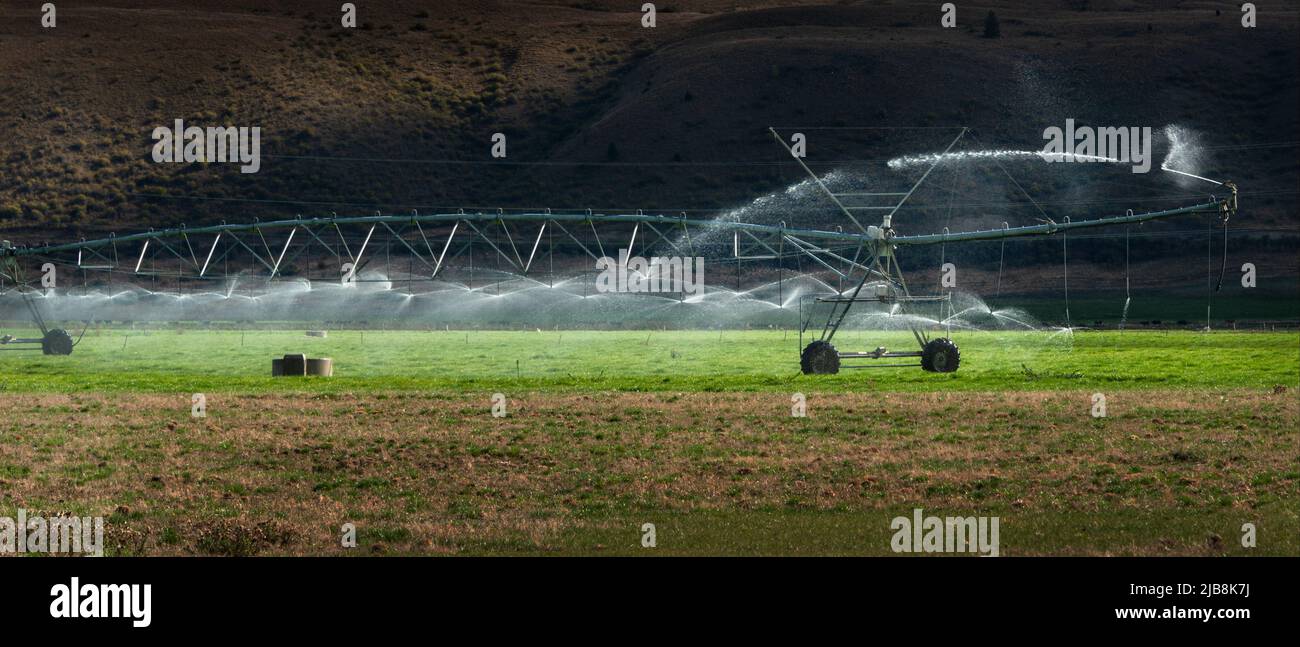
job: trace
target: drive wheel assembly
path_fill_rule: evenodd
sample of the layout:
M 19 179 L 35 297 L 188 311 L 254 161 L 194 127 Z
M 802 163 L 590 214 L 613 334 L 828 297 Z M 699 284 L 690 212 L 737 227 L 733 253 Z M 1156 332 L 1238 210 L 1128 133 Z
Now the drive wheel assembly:
M 62 329 L 51 329 L 44 336 L 41 342 L 41 346 L 43 354 L 48 355 L 71 355 L 74 344 L 72 337 L 68 332 Z
M 921 365 L 924 370 L 931 372 L 953 372 L 957 370 L 960 362 L 960 354 L 957 346 L 950 338 L 938 338 L 929 341 L 922 350 Z
M 834 346 L 830 342 L 818 340 L 810 343 L 803 351 L 801 355 L 801 369 L 804 374 L 833 374 L 838 373 L 840 366 L 840 358 Z

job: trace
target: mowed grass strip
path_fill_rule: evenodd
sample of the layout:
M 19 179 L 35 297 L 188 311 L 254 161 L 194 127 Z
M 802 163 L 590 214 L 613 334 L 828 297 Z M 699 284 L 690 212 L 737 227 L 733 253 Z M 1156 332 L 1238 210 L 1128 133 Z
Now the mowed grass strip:
M 191 418 L 191 394 L 0 394 L 0 516 L 28 511 L 106 516 L 110 555 L 610 554 L 889 554 L 890 519 L 919 507 L 928 515 L 1000 515 L 1003 555 L 1074 554 L 1295 554 L 1300 552 L 1300 449 L 1296 446 L 1300 412 L 1295 389 L 1184 389 L 1111 393 L 1106 418 L 1093 418 L 1091 392 L 807 393 L 807 418 L 792 418 L 788 393 L 594 393 L 506 392 L 508 416 L 491 416 L 491 392 L 454 393 L 208 394 L 206 419 Z M 639 548 L 639 527 L 647 521 L 659 525 L 657 553 Z M 1240 547 L 1240 527 L 1249 521 L 1259 528 L 1258 548 Z M 340 527 L 356 524 L 359 548 L 341 548 Z
M 796 331 L 331 331 L 326 339 L 306 337 L 303 331 L 96 330 L 90 330 L 71 356 L 42 356 L 39 351 L 0 353 L 0 392 L 375 392 L 464 390 L 639 391 L 1001 391 L 1174 389 L 1179 387 L 1256 388 L 1300 385 L 1300 333 L 1027 331 L 956 331 L 953 335 L 961 350 L 961 369 L 951 374 L 929 374 L 917 368 L 846 369 L 837 375 L 803 376 L 799 371 L 800 338 Z M 328 379 L 271 379 L 269 361 L 288 352 L 335 359 L 335 377 Z M 910 332 L 843 330 L 833 341 L 842 351 L 869 351 L 881 345 L 894 350 L 917 350 Z

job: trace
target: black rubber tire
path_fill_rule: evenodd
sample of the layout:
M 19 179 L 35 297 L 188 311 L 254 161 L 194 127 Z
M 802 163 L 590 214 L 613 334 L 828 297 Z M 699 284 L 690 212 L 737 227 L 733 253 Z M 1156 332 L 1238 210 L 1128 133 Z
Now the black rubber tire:
M 45 335 L 42 340 L 42 352 L 46 355 L 71 355 L 74 343 L 70 334 L 66 331 L 62 329 L 51 329 Z
M 924 347 L 922 353 L 921 364 L 923 369 L 930 372 L 953 372 L 958 369 L 960 362 L 960 354 L 957 346 L 950 338 L 937 338 L 929 341 Z
M 803 351 L 801 355 L 801 369 L 804 374 L 833 374 L 838 373 L 840 366 L 840 359 L 834 346 L 828 342 L 819 340 L 810 343 Z

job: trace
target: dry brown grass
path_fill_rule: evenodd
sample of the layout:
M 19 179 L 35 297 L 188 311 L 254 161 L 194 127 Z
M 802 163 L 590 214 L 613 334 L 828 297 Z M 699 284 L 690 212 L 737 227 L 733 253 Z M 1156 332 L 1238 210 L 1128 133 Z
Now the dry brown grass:
M 1299 472 L 1295 430 L 1300 424 L 1295 394 L 1243 391 L 1115 393 L 1104 421 L 1090 418 L 1088 393 L 811 395 L 807 419 L 790 418 L 788 397 L 776 394 L 523 394 L 511 399 L 508 417 L 492 418 L 488 395 L 209 395 L 207 419 L 191 419 L 187 395 L 5 395 L 0 401 L 6 413 L 0 452 L 3 507 L 106 515 L 111 549 L 132 554 L 338 554 L 338 529 L 348 521 L 358 526 L 362 551 L 434 553 L 565 550 L 575 534 L 632 513 L 849 513 L 905 507 L 1067 514 L 1253 513 L 1296 501 Z M 1110 550 L 1084 545 L 1072 549 L 1088 553 Z

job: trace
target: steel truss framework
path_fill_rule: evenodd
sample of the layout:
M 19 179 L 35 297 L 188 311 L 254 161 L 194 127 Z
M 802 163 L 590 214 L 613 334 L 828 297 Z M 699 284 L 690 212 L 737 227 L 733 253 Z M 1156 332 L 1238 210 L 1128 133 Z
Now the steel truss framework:
M 554 274 L 556 260 L 574 267 L 574 259 L 615 258 L 619 255 L 705 257 L 716 263 L 735 263 L 739 283 L 740 263 L 754 261 L 784 266 L 793 260 L 833 274 L 853 289 L 817 298 L 830 309 L 819 337 L 804 349 L 801 366 L 808 373 L 838 372 L 841 359 L 919 358 L 924 369 L 946 372 L 957 369 L 958 351 L 949 337 L 931 339 L 926 330 L 913 329 L 920 350 L 893 352 L 881 347 L 866 353 L 838 353 L 830 342 L 854 303 L 876 301 L 905 312 L 919 303 L 950 303 L 951 295 L 912 296 L 908 290 L 895 254 L 904 247 L 1049 235 L 1080 229 L 1129 224 L 1193 214 L 1217 214 L 1226 221 L 1237 210 L 1237 188 L 1228 182 L 1229 196 L 1175 209 L 1060 222 L 1045 218 L 1038 224 L 989 230 L 902 236 L 891 226 L 892 218 L 933 171 L 936 161 L 907 192 L 835 194 L 795 155 L 796 161 L 857 231 L 790 228 L 786 226 L 637 213 L 464 212 L 430 214 L 339 216 L 164 229 L 53 245 L 22 246 L 0 243 L 0 287 L 20 290 L 44 336 L 40 339 L 0 338 L 0 345 L 40 343 L 47 353 L 72 352 L 67 332 L 48 329 L 29 293 L 35 289 L 23 272 L 36 264 L 74 270 L 89 285 L 91 275 L 106 277 L 106 282 L 174 279 L 177 290 L 238 276 L 278 280 L 354 280 L 383 255 L 386 279 L 392 286 L 445 279 L 448 272 L 469 270 L 470 283 L 474 282 L 475 250 L 487 250 L 491 267 L 519 276 Z M 863 207 L 845 206 L 842 196 L 896 197 L 895 205 Z M 863 226 L 854 211 L 884 211 L 880 226 Z M 393 272 L 392 259 L 406 262 L 406 271 Z M 793 155 L 789 145 L 772 129 L 772 136 Z M 963 128 L 945 152 L 950 151 L 967 131 Z
M 859 233 L 644 214 L 458 213 L 306 218 L 188 228 L 182 227 L 54 245 L 2 247 L 0 253 L 6 260 L 0 275 L 12 285 L 22 282 L 18 265 L 24 260 L 47 262 L 81 271 L 122 273 L 150 277 L 159 271 L 147 268 L 145 262 L 162 258 L 170 264 L 164 274 L 183 279 L 226 279 L 222 264 L 240 256 L 261 267 L 267 279 L 283 278 L 291 268 L 314 250 L 360 268 L 375 259 L 375 234 L 423 267 L 420 280 L 431 280 L 476 243 L 488 247 L 517 274 L 530 275 L 551 251 L 555 240 L 593 259 L 616 255 L 619 248 L 647 254 L 671 250 L 681 256 L 707 256 L 719 259 L 768 260 L 801 256 L 837 274 L 836 262 L 864 272 L 869 266 L 837 253 L 885 243 L 891 248 L 1046 235 L 1079 229 L 1135 223 L 1190 214 L 1226 214 L 1230 200 L 1214 200 L 1188 207 L 1078 221 L 1050 222 L 1027 226 L 964 232 L 897 236 L 891 228 L 871 226 Z M 730 244 L 696 243 L 704 232 L 730 232 Z M 311 279 L 339 280 L 336 274 Z
M 382 257 L 391 269 L 393 260 L 406 263 L 406 283 L 438 280 L 451 268 L 474 273 L 474 250 L 486 250 L 491 260 L 479 268 L 498 267 L 521 277 L 553 273 L 555 258 L 616 257 L 623 248 L 631 255 L 670 254 L 687 257 L 704 256 L 714 262 L 791 262 L 797 258 L 856 287 L 851 294 L 827 298 L 832 310 L 820 339 L 828 343 L 854 302 L 892 300 L 901 304 L 933 300 L 910 296 L 893 253 L 904 247 L 1055 234 L 1078 229 L 1136 223 L 1182 215 L 1216 213 L 1225 216 L 1236 207 L 1234 197 L 1180 208 L 1078 221 L 1051 222 L 990 230 L 907 236 L 888 227 L 864 226 L 860 232 L 821 230 L 650 214 L 536 213 L 455 213 L 306 218 L 188 228 L 182 227 L 43 246 L 0 246 L 0 280 L 7 289 L 32 290 L 25 273 L 49 262 L 64 275 L 71 269 L 89 283 L 92 277 L 131 282 L 174 279 L 178 288 L 228 279 L 235 273 L 273 280 L 288 278 L 339 281 L 348 263 L 357 275 Z M 893 287 L 890 294 L 861 295 L 868 281 L 881 281 Z M 47 330 L 33 304 L 33 315 L 45 335 Z M 917 331 L 920 344 L 928 343 L 923 331 Z

